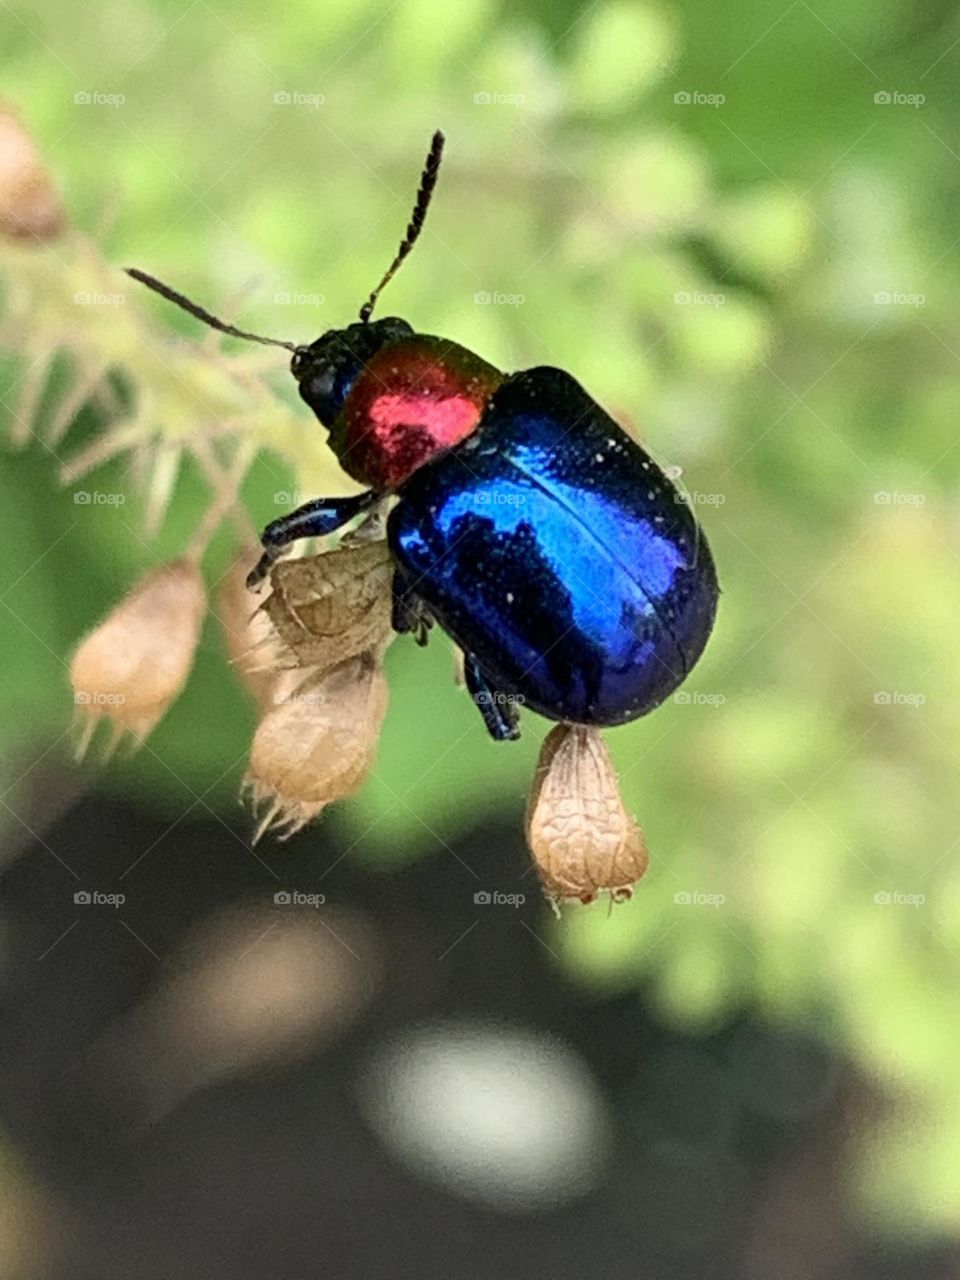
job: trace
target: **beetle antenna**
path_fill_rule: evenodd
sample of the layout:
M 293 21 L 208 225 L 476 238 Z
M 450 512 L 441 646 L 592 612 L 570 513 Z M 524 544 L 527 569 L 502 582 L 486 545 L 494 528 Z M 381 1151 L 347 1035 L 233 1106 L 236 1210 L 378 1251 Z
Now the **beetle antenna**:
M 360 310 L 359 319 L 364 323 L 368 322 L 380 293 L 394 275 L 413 247 L 419 237 L 436 183 L 445 140 L 443 133 L 438 129 L 434 134 L 421 176 L 419 189 L 411 218 L 396 256 L 389 268 Z
M 291 351 L 297 351 L 296 344 L 247 332 L 220 320 L 205 309 L 150 275 L 136 268 L 127 268 L 126 273 L 130 276 L 205 323 L 209 326 L 226 334 L 268 345 L 280 346 Z

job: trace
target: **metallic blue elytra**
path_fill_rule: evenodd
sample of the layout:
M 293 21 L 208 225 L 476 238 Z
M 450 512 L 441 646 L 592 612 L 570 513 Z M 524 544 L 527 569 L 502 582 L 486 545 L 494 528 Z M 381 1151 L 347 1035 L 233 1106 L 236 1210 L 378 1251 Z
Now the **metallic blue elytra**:
M 388 520 L 388 538 L 397 564 L 400 594 L 416 598 L 475 662 L 483 678 L 478 693 L 524 704 L 552 719 L 602 726 L 627 722 L 655 708 L 682 682 L 702 652 L 714 620 L 718 591 L 712 556 L 689 505 L 648 455 L 598 406 L 573 377 L 558 369 L 543 367 L 516 374 L 501 383 L 473 435 L 409 477 Z

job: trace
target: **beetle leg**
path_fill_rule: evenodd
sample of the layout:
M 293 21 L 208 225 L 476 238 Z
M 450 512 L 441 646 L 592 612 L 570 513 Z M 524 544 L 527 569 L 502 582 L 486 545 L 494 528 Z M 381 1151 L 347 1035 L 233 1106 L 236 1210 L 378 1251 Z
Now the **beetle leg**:
M 269 572 L 273 564 L 293 542 L 304 538 L 324 536 L 335 531 L 377 502 L 380 496 L 371 490 L 351 497 L 323 498 L 315 499 L 267 525 L 260 538 L 265 551 L 247 578 L 247 586 L 254 589 Z
M 423 647 L 428 643 L 429 632 L 433 625 L 433 619 L 421 601 L 407 586 L 401 574 L 395 572 L 393 581 L 392 627 L 399 634 L 413 633 L 419 647 Z
M 519 718 L 519 709 L 515 700 L 497 690 L 483 671 L 477 658 L 471 654 L 466 654 L 464 664 L 464 672 L 467 689 L 478 708 L 490 734 L 497 741 L 515 740 L 520 737 Z

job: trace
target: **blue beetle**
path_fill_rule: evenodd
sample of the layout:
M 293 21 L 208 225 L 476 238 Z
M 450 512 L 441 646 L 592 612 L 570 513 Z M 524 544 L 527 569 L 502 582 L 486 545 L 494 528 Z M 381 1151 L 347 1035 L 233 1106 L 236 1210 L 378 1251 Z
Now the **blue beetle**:
M 351 325 L 303 346 L 249 333 L 226 324 L 148 274 L 131 269 L 132 276 L 222 332 L 288 349 L 301 396 L 330 433 L 330 443 L 345 471 L 368 487 L 355 496 L 316 499 L 265 527 L 262 558 L 248 580 L 254 586 L 295 539 L 328 535 L 394 496 L 386 531 L 395 564 L 393 626 L 424 643 L 434 621 L 463 649 L 467 685 L 494 739 L 517 738 L 520 705 L 558 721 L 595 726 L 618 725 L 648 713 L 680 685 L 702 653 L 713 624 L 719 592 L 711 553 L 691 509 L 665 474 L 567 372 L 546 366 L 506 375 L 455 342 L 416 333 L 402 318 L 371 319 L 374 304 L 418 237 L 438 172 L 444 136 L 434 135 L 409 226 L 394 261 Z

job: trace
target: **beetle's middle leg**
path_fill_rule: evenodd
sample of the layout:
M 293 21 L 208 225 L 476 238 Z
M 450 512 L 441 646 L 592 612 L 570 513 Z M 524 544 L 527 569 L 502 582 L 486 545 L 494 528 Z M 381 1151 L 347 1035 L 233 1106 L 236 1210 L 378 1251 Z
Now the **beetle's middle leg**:
M 380 496 L 371 490 L 351 497 L 321 498 L 307 503 L 290 513 L 268 524 L 260 537 L 264 550 L 256 566 L 247 577 L 247 587 L 254 588 L 265 578 L 274 562 L 296 541 L 304 538 L 324 536 L 334 532 L 362 512 L 376 504 Z
M 412 633 L 418 645 L 424 648 L 429 638 L 429 632 L 433 625 L 433 619 L 421 600 L 409 588 L 401 573 L 394 572 L 392 590 L 393 594 L 392 615 L 393 630 L 400 634 Z
M 499 690 L 483 671 L 477 658 L 472 654 L 466 654 L 464 661 L 464 675 L 467 688 L 481 715 L 489 733 L 497 741 L 517 740 L 520 736 L 519 709 L 516 701 Z

